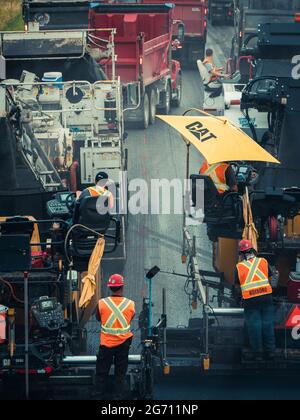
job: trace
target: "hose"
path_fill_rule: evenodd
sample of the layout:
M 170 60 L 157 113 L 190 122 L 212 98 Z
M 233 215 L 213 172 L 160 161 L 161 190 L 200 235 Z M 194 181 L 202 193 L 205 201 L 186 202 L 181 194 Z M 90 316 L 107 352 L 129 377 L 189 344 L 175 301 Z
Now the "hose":
M 251 121 L 249 114 L 249 110 L 247 108 L 246 110 L 243 114 L 247 121 L 250 129 L 253 136 L 253 139 L 257 142 L 258 142 L 257 133 L 254 125 Z
M 100 237 L 104 238 L 104 235 L 92 229 L 80 224 L 76 224 L 72 226 L 67 233 L 64 243 L 64 247 L 65 255 L 70 266 L 72 265 L 72 261 L 68 253 L 68 240 L 72 232 L 77 228 L 85 229 L 86 230 Z
M 0 282 L 1 282 L 6 285 L 9 289 L 14 300 L 18 303 L 23 305 L 24 303 L 25 302 L 16 297 L 13 287 L 11 284 L 0 276 Z

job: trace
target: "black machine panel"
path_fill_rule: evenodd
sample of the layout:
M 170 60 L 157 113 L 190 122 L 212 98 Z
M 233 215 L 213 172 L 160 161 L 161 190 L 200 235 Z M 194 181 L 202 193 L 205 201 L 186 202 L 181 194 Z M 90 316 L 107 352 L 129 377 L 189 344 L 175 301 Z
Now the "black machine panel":
M 32 313 L 34 317 L 40 328 L 46 329 L 52 331 L 58 330 L 64 326 L 64 315 L 62 305 L 58 303 L 56 298 L 51 298 L 47 297 L 42 297 L 36 300 L 33 304 L 31 308 Z
M 21 271 L 29 271 L 31 267 L 31 258 L 30 239 L 30 235 L 0 235 L 0 272 Z
M 37 1 L 25 0 L 23 4 L 23 16 L 24 20 L 27 24 L 30 22 L 39 22 L 40 28 L 49 30 L 66 29 L 84 29 L 88 27 L 88 16 L 90 4 L 89 1 L 82 0 L 72 1 Z
M 50 217 L 60 217 L 62 218 L 70 216 L 70 213 L 68 208 L 66 204 L 68 196 L 69 196 L 73 193 L 70 192 L 60 192 L 56 194 L 55 193 L 54 199 L 49 201 L 47 204 L 47 212 Z

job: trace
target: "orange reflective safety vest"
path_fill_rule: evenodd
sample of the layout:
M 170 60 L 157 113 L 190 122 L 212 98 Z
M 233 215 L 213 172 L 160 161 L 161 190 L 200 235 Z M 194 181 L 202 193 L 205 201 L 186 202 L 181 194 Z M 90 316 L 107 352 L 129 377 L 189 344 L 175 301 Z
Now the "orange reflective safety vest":
M 100 344 L 107 347 L 115 347 L 121 344 L 133 336 L 130 324 L 135 314 L 135 306 L 134 302 L 124 297 L 114 296 L 99 300 L 99 312 L 101 320 L 101 325 Z
M 273 292 L 268 276 L 268 262 L 262 258 L 254 257 L 254 258 L 241 262 L 237 266 L 238 274 L 241 287 L 242 295 L 245 300 L 262 296 L 270 294 Z
M 226 182 L 226 172 L 229 167 L 230 166 L 226 163 L 219 163 L 211 165 L 209 165 L 206 160 L 202 166 L 200 170 L 200 174 L 205 175 L 210 177 L 214 183 L 217 189 L 220 194 L 224 194 L 225 192 L 229 191 L 229 187 Z
M 6 343 L 5 342 L 7 337 L 6 336 L 6 322 L 7 312 L 7 308 L 1 305 L 0 306 L 0 344 Z
M 203 61 L 203 63 L 204 65 L 209 64 L 211 64 L 213 68 L 213 69 L 211 70 L 215 72 L 217 69 L 217 67 L 210 61 L 206 59 L 206 60 Z M 213 82 L 217 80 L 218 78 L 218 76 L 212 75 L 210 71 L 209 74 L 210 72 L 210 78 L 211 76 L 210 82 Z
M 104 188 L 99 189 L 95 187 L 91 187 L 87 188 L 92 198 L 93 197 L 107 196 L 109 201 L 109 207 L 111 210 L 114 206 L 114 199 L 112 193 Z

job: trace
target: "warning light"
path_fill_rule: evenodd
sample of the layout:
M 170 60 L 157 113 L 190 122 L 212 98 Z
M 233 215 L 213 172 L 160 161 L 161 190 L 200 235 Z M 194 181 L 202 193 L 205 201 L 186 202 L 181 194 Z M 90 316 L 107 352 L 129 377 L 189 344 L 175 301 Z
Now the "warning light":
M 295 16 L 295 22 L 296 22 L 300 23 L 300 13 L 296 13 Z
M 210 360 L 209 356 L 206 356 L 203 360 L 203 367 L 204 371 L 209 371 L 210 369 Z
M 286 328 L 293 328 L 299 325 L 300 325 L 300 307 L 297 305 L 295 305 L 291 311 L 285 324 Z

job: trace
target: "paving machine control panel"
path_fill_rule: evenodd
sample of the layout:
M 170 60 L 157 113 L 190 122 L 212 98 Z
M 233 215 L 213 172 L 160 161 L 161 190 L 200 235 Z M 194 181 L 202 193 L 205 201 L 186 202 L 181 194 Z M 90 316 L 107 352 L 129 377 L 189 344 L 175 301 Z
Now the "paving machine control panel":
M 68 196 L 70 196 L 71 192 L 60 192 L 55 194 L 54 199 L 48 202 L 47 203 L 47 212 L 50 217 L 58 217 L 62 218 L 71 216 L 70 215 L 70 213 L 66 203 L 67 201 Z
M 45 297 L 41 297 L 32 304 L 31 311 L 34 318 L 38 324 L 40 328 L 46 329 L 52 331 L 58 330 L 64 326 L 64 314 L 62 306 L 57 300 L 56 298 L 50 298 L 46 296 Z

